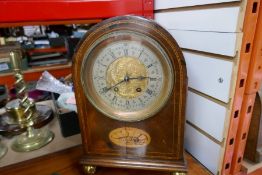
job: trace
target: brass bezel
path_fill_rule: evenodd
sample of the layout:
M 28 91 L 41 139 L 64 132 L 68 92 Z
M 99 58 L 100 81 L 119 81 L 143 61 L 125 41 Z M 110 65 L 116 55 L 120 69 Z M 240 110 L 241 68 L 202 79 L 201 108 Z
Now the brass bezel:
M 102 34 L 86 51 L 83 58 L 83 63 L 81 67 L 81 81 L 83 88 L 85 94 L 87 98 L 94 107 L 105 115 L 111 118 L 116 120 L 129 122 L 140 121 L 150 117 L 154 115 L 160 111 L 164 107 L 170 96 L 172 92 L 174 83 L 174 72 L 172 64 L 164 50 L 154 39 L 149 36 L 145 35 L 144 33 L 140 33 L 136 31 L 126 30 L 117 30 L 117 26 L 113 32 L 107 33 Z M 106 103 L 98 94 L 93 86 L 92 69 L 94 62 L 99 51 L 104 48 L 104 46 L 111 42 L 121 41 L 122 40 L 128 40 L 132 41 L 134 40 L 138 40 L 156 54 L 162 67 L 163 73 L 163 80 L 162 89 L 160 93 L 156 98 L 152 104 L 147 106 L 143 109 L 138 111 L 127 112 L 116 109 Z M 117 33 L 121 33 L 121 32 L 126 34 L 118 37 L 113 34 Z

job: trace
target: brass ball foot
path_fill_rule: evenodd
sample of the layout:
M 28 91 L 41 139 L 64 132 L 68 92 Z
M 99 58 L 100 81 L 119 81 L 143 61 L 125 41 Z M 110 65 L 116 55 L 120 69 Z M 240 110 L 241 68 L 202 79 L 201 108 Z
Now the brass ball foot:
M 186 175 L 188 173 L 184 172 L 173 172 L 173 175 Z
M 84 170 L 85 174 L 95 174 L 96 170 L 96 166 L 88 165 L 83 165 Z

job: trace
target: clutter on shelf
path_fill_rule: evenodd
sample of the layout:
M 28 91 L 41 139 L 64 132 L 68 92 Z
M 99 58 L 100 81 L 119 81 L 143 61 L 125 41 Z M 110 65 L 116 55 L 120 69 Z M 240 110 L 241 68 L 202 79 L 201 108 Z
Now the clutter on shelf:
M 37 82 L 36 89 L 44 91 L 47 91 L 52 93 L 52 98 L 54 102 L 55 112 L 56 115 L 59 121 L 60 126 L 62 135 L 65 137 L 71 136 L 80 133 L 80 130 L 78 121 L 76 105 L 74 92 L 73 91 L 73 85 L 71 81 L 70 83 L 71 75 L 69 75 L 63 79 L 64 83 L 60 81 L 54 77 L 49 73 L 45 71 Z

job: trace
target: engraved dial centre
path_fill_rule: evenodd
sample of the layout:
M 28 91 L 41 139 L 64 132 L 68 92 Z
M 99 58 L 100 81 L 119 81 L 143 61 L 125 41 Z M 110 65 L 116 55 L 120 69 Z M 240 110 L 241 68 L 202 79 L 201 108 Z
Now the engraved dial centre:
M 148 79 L 144 77 L 148 77 L 147 70 L 144 64 L 139 61 L 138 59 L 131 57 L 122 57 L 115 60 L 115 61 L 110 64 L 106 72 L 106 81 L 108 86 L 111 87 L 115 86 L 119 90 L 115 91 L 120 97 L 127 98 L 129 99 L 137 97 L 145 90 L 148 84 Z

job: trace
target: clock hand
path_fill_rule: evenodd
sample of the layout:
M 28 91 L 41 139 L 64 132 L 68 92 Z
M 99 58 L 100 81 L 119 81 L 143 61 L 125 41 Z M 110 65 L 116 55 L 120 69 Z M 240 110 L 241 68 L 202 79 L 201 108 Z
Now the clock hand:
M 124 82 L 128 82 L 130 79 L 128 75 L 126 75 L 123 80 L 120 81 L 112 86 L 109 87 L 104 90 L 104 92 L 107 92 L 113 88 L 114 88 L 120 84 Z
M 107 92 L 113 88 L 114 88 L 120 84 L 126 81 L 124 80 L 121 81 L 115 84 L 114 85 L 107 88 L 106 88 L 104 92 Z
M 137 76 L 139 77 L 131 77 L 131 78 L 127 75 L 126 74 L 123 80 L 108 88 L 108 90 L 109 90 L 124 82 L 127 82 L 131 80 L 137 79 L 142 80 L 148 78 L 152 79 L 150 78 L 152 77 Z
M 125 75 L 124 79 L 113 85 L 107 88 L 107 86 L 104 90 L 105 93 L 112 89 L 113 88 L 114 88 L 120 84 L 124 83 L 125 82 L 129 82 L 127 81 L 138 79 L 139 80 L 143 80 L 147 78 L 149 78 L 151 80 L 152 79 L 156 79 L 156 78 L 141 76 L 135 77 L 131 77 L 131 78 L 127 75 Z
M 133 79 L 143 80 L 148 78 L 151 79 L 156 79 L 151 77 L 137 76 L 139 77 L 132 77 L 128 79 L 131 80 L 135 80 Z

